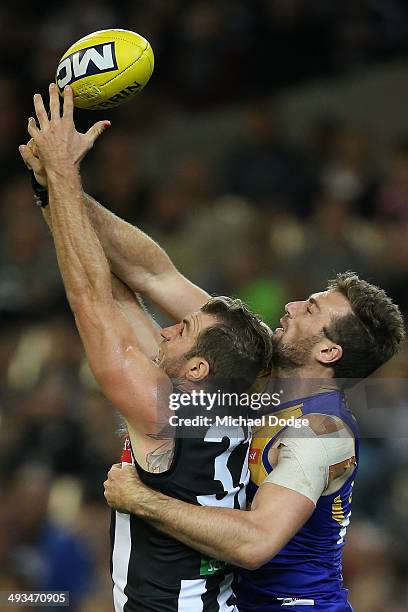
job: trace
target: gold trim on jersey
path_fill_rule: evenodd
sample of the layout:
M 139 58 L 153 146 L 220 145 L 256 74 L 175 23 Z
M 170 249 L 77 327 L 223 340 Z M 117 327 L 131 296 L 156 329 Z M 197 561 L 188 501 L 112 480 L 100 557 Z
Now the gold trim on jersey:
M 249 458 L 249 465 L 252 483 L 259 487 L 268 475 L 269 473 L 264 464 L 263 457 L 265 448 L 273 438 L 277 436 L 285 427 L 284 424 L 277 424 L 264 426 L 253 432 L 253 436 Z M 283 409 L 272 414 L 280 419 L 288 419 L 293 416 L 295 418 L 300 418 L 303 413 L 302 408 L 304 403 L 300 403 Z
M 347 500 L 347 499 L 343 500 L 339 494 L 333 501 L 332 506 L 332 516 L 333 520 L 342 525 L 347 517 L 345 513 L 344 504 Z M 348 500 L 350 504 L 352 501 L 352 495 L 354 483 L 354 480 L 351 484 L 351 488 Z

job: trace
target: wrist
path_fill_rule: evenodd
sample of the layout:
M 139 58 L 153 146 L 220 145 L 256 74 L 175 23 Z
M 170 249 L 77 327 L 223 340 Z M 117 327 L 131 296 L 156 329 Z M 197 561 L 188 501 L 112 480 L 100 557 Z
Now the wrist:
M 65 163 L 63 164 L 57 164 L 47 167 L 46 168 L 48 183 L 53 183 L 62 179 L 66 180 L 67 179 L 71 180 L 71 179 L 79 177 L 79 168 L 77 164 L 73 163 Z
M 47 186 L 45 186 L 39 182 L 34 172 L 32 170 L 30 171 L 31 177 L 31 183 L 34 194 L 35 203 L 42 208 L 48 207 L 48 191 Z
M 140 518 L 149 519 L 154 518 L 155 514 L 155 500 L 157 506 L 157 492 L 153 491 L 144 485 L 139 485 L 139 489 L 136 495 L 129 496 L 127 502 L 127 506 L 130 512 Z

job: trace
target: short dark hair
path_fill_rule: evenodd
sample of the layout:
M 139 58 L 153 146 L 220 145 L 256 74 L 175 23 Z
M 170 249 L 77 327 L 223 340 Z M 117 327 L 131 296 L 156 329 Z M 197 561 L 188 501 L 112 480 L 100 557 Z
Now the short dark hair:
M 405 337 L 404 322 L 399 308 L 387 295 L 384 290 L 361 279 L 354 272 L 348 271 L 339 274 L 329 282 L 328 289 L 339 292 L 346 297 L 351 306 L 352 312 L 345 316 L 335 318 L 328 327 L 324 329 L 325 335 L 331 340 L 342 347 L 343 355 L 333 366 L 335 378 L 342 379 L 341 386 L 345 387 L 353 385 L 352 380 L 348 384 L 347 379 L 354 379 L 365 378 L 387 361 L 397 352 Z
M 210 368 L 210 376 L 225 381 L 234 381 L 235 387 L 240 386 L 247 388 L 254 382 L 258 374 L 269 366 L 272 354 L 272 334 L 267 325 L 240 300 L 223 296 L 210 298 L 202 307 L 201 312 L 215 316 L 217 323 L 204 330 L 198 335 L 195 345 L 184 358 L 188 359 L 195 356 L 201 356 L 208 361 Z

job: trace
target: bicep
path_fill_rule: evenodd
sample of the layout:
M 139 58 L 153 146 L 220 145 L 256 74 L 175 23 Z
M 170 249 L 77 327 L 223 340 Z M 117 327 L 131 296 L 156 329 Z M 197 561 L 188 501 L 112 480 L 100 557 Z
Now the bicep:
M 113 299 L 104 303 L 95 303 L 90 299 L 79 304 L 74 312 L 77 326 L 83 343 L 90 366 L 103 392 L 133 427 L 138 431 L 146 434 L 155 433 L 158 423 L 163 423 L 164 412 L 168 406 L 168 396 L 172 389 L 170 381 L 164 373 L 141 351 L 136 335 L 120 308 Z
M 168 316 L 173 320 L 178 321 L 182 320 L 185 316 L 200 309 L 206 303 L 210 297 L 208 293 L 190 281 L 174 268 L 159 275 L 151 277 L 146 285 L 145 291 L 150 300 L 164 312 Z

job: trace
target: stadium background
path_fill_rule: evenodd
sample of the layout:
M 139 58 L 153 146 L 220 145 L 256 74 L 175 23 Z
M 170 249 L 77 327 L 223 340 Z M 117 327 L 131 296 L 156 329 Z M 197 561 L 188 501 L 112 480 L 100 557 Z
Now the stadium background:
M 116 416 L 93 384 L 64 296 L 50 237 L 35 206 L 17 146 L 26 140 L 26 118 L 32 114 L 32 93 L 45 93 L 61 54 L 78 38 L 99 28 L 124 27 L 146 35 L 155 50 L 156 70 L 144 94 L 128 105 L 105 114 L 77 113 L 78 125 L 84 129 L 95 119 L 110 118 L 113 124 L 82 165 L 85 188 L 119 215 L 141 226 L 159 241 L 186 275 L 212 292 L 238 295 L 247 300 L 272 324 L 278 320 L 285 302 L 321 288 L 334 272 L 351 268 L 384 287 L 407 313 L 408 229 L 408 10 L 405 2 L 397 0 L 231 0 L 205 1 L 157 0 L 114 3 L 93 1 L 48 5 L 17 1 L 0 7 L 0 172 L 1 176 L 0 277 L 0 589 L 62 589 L 71 591 L 74 609 L 87 612 L 111 610 L 111 588 L 108 570 L 108 513 L 102 494 L 102 481 L 120 451 Z M 352 524 L 349 530 L 343 571 L 357 612 L 401 612 L 408 609 L 408 473 L 406 380 L 408 368 L 406 349 L 380 373 L 395 380 L 385 395 L 379 418 L 363 443 L 361 471 L 357 482 Z

